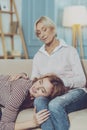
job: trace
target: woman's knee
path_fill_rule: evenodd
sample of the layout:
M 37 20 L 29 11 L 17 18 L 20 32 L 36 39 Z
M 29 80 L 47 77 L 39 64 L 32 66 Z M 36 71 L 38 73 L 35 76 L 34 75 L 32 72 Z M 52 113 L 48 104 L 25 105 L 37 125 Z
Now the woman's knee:
M 65 109 L 64 100 L 60 97 L 58 97 L 50 101 L 48 106 L 50 111 L 54 111 L 52 112 L 56 111 L 54 112 L 58 111 L 57 112 L 61 110 L 59 109 L 64 110 Z
M 48 100 L 46 97 L 42 96 L 35 98 L 34 103 L 36 104 L 40 104 L 41 103 L 42 105 L 43 102 L 47 102 Z
M 56 110 L 57 112 L 59 108 L 60 110 L 61 105 L 60 102 L 52 101 L 50 101 L 48 106 L 50 111 L 55 112 Z
M 43 96 L 35 98 L 34 103 L 34 107 L 35 105 L 38 110 L 44 109 L 47 109 L 48 107 L 48 102 L 49 102 L 48 98 L 47 98 Z

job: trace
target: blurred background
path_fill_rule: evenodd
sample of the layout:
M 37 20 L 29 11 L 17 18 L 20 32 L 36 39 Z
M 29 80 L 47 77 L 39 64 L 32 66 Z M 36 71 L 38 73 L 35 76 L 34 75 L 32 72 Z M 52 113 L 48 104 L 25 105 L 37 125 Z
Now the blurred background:
M 45 16 L 43 15 L 50 17 L 55 23 L 57 27 L 58 37 L 58 38 L 63 39 L 68 43 L 66 44 L 73 45 L 72 27 L 70 26 L 63 25 L 63 21 L 64 9 L 70 6 L 85 6 L 83 7 L 87 8 L 87 0 L 52 0 L 15 0 L 16 5 L 19 16 L 21 26 L 23 30 L 23 34 L 26 45 L 28 51 L 28 55 L 31 60 L 33 58 L 35 54 L 42 45 L 43 43 L 40 42 L 35 35 L 34 30 L 34 24 L 37 19 L 41 16 Z M 78 50 L 80 56 L 80 41 L 81 43 L 83 48 L 84 56 L 81 58 L 87 59 L 87 25 L 85 24 L 84 26 L 80 25 L 81 29 L 79 32 L 77 30 L 77 38 L 76 42 L 77 46 L 77 50 Z M 8 27 L 9 21 L 9 16 L 5 16 L 5 13 L 3 16 L 3 30 L 8 32 L 9 30 L 9 25 Z M 16 36 L 15 37 L 15 48 L 16 50 L 21 52 L 22 53 L 23 51 L 20 39 Z M 6 39 L 6 44 L 8 49 L 8 53 L 10 51 L 10 47 L 9 38 Z M 0 55 L 3 55 L 1 40 L 0 43 Z M 9 9 L 9 0 L 7 0 L 7 6 Z M 85 17 L 84 21 L 86 19 Z M 81 12 L 80 13 L 81 15 Z M 66 19 L 67 21 L 67 18 Z

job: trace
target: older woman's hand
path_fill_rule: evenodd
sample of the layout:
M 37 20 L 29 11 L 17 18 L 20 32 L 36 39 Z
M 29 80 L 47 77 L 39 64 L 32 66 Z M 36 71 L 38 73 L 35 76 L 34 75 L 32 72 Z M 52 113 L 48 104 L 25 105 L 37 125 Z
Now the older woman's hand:
M 10 76 L 9 80 L 12 81 L 16 80 L 20 78 L 28 79 L 29 78 L 26 73 L 21 73 L 17 74 Z
M 36 113 L 36 108 L 34 108 L 34 116 L 33 116 L 35 124 L 38 126 L 44 122 L 49 118 L 50 114 L 50 112 L 46 109 L 44 109 Z

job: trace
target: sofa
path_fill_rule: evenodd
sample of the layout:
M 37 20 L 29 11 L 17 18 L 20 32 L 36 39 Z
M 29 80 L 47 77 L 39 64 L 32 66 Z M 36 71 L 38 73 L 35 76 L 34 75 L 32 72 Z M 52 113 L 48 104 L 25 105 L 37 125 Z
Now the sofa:
M 0 74 L 10 74 L 10 75 L 19 73 L 23 72 L 27 73 L 29 77 L 30 77 L 32 69 L 32 59 L 14 59 L 16 60 L 10 59 L 5 59 L 7 60 L 1 59 L 0 62 Z M 83 110 L 73 112 L 69 114 L 69 119 L 71 124 L 70 126 L 70 130 L 87 130 L 87 109 L 83 109 Z M 23 122 L 32 118 L 33 116 L 33 109 L 27 109 L 22 111 L 18 114 L 18 118 L 17 116 L 16 122 Z M 85 72 L 86 78 L 87 76 L 87 60 L 82 60 L 81 63 L 82 61 L 82 65 Z M 33 128 L 35 129 L 31 129 L 34 130 L 42 130 L 39 128 Z

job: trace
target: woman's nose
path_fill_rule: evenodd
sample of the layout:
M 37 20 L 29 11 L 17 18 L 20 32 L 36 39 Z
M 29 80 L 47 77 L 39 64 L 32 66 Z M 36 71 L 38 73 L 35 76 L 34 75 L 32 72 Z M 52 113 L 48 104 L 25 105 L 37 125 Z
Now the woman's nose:
M 36 88 L 37 91 L 41 90 L 40 89 L 40 87 Z
M 44 35 L 43 31 L 40 36 L 42 39 L 43 39 L 45 35 Z

